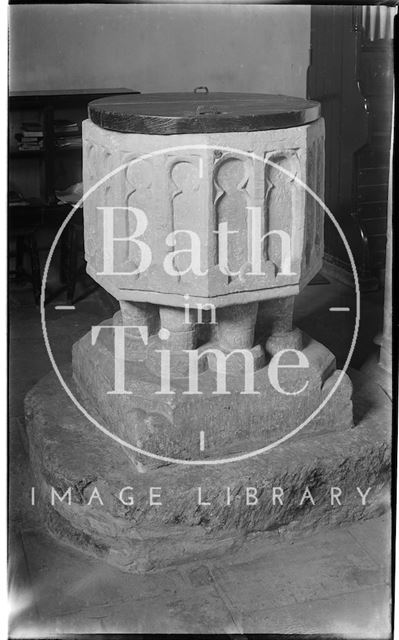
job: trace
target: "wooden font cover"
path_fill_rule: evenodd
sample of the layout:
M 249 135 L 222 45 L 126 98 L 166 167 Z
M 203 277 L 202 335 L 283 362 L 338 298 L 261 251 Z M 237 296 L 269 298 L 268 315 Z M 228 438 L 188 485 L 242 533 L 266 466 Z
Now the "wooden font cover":
M 97 125 L 105 129 L 127 133 L 135 133 L 167 135 L 190 133 L 207 133 L 270 130 L 305 125 L 320 117 L 320 103 L 294 97 L 279 95 L 240 93 L 214 93 L 195 90 L 195 93 L 165 93 L 122 95 L 112 96 L 92 101 L 88 106 L 89 117 Z

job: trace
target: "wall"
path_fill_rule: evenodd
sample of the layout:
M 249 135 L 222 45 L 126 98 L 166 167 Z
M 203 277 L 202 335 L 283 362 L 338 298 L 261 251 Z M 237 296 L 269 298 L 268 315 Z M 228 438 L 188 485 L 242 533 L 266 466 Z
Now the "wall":
M 198 85 L 207 85 L 210 90 L 282 93 L 305 97 L 310 33 L 310 6 L 182 5 L 93 5 L 14 5 L 10 7 L 10 91 L 49 89 L 64 89 L 126 87 L 144 92 L 159 91 L 190 91 Z

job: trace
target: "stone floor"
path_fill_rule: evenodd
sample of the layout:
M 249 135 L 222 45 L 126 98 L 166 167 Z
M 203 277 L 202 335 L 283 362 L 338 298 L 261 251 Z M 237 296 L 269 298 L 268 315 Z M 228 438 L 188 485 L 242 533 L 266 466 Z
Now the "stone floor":
M 43 342 L 38 311 L 33 305 L 31 291 L 11 292 L 10 355 L 10 595 L 11 603 L 10 636 L 16 638 L 58 637 L 66 633 L 226 633 L 230 635 L 258 633 L 285 634 L 330 634 L 356 638 L 385 638 L 389 636 L 390 597 L 389 514 L 384 512 L 378 518 L 281 540 L 278 533 L 253 535 L 238 552 L 215 559 L 187 564 L 145 575 L 124 574 L 112 567 L 61 544 L 46 533 L 34 509 L 29 508 L 30 474 L 23 414 L 23 396 L 51 367 Z M 351 314 L 335 316 L 328 311 L 330 306 L 353 306 L 353 291 L 338 284 L 310 285 L 301 295 L 296 312 L 298 325 L 324 343 L 337 355 L 338 364 L 342 365 L 351 337 Z M 71 346 L 93 324 L 112 315 L 116 305 L 105 293 L 98 292 L 76 303 L 76 311 L 62 312 L 54 310 L 55 300 L 48 305 L 48 331 L 53 340 L 55 358 L 60 365 L 70 360 Z M 352 367 L 359 368 L 368 360 L 374 349 L 372 340 L 381 328 L 382 294 L 377 292 L 363 295 L 360 334 L 352 362 Z M 55 301 L 62 304 L 62 296 Z

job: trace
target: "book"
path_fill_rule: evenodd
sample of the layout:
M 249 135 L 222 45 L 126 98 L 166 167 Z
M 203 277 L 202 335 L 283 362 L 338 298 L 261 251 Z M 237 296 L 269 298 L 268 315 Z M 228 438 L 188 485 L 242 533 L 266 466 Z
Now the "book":
M 24 137 L 31 138 L 36 138 L 43 137 L 43 132 L 41 131 L 31 131 L 22 129 L 22 131 L 21 132 Z
M 42 150 L 43 148 L 43 146 L 39 144 L 22 144 L 17 148 L 21 151 L 29 151 Z
M 77 122 L 75 122 L 67 120 L 61 120 L 59 119 L 54 121 L 54 131 L 56 134 L 59 133 L 67 134 L 70 133 L 75 133 L 79 132 L 79 126 Z
M 43 137 L 41 136 L 27 136 L 21 133 L 17 133 L 16 135 L 15 133 L 15 139 L 20 143 L 30 143 L 34 144 L 39 142 L 42 143 L 43 141 Z
M 56 146 L 59 148 L 72 147 L 76 148 L 80 148 L 82 145 L 82 140 L 80 136 L 71 136 L 69 137 L 58 137 L 56 140 Z
M 42 126 L 40 122 L 22 122 L 21 127 L 21 129 L 27 132 L 32 132 L 36 133 L 38 132 L 42 132 Z

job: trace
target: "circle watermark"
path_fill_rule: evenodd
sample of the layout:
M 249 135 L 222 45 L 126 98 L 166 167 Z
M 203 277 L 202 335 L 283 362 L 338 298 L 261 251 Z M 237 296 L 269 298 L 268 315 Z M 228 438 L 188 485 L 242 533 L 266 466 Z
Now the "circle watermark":
M 318 415 L 335 393 L 343 379 L 349 366 L 355 347 L 359 329 L 360 315 L 360 292 L 358 276 L 354 258 L 347 240 L 340 226 L 330 210 L 317 194 L 299 178 L 288 170 L 269 159 L 263 158 L 255 153 L 241 150 L 226 146 L 207 144 L 196 144 L 192 145 L 181 145 L 164 148 L 147 153 L 126 162 L 111 171 L 95 183 L 74 206 L 61 225 L 53 241 L 44 267 L 41 291 L 40 308 L 42 331 L 45 344 L 53 369 L 63 389 L 78 409 L 95 427 L 121 445 L 137 453 L 162 462 L 196 466 L 202 466 L 224 464 L 242 461 L 271 451 L 300 432 Z M 265 165 L 269 165 L 285 174 L 294 182 L 304 189 L 319 205 L 329 217 L 341 237 L 349 258 L 354 277 L 356 297 L 356 306 L 355 325 L 350 347 L 345 361 L 335 383 L 318 407 L 299 425 L 288 433 L 268 445 L 249 452 L 222 458 L 200 459 L 187 460 L 166 456 L 145 450 L 126 441 L 115 434 L 98 422 L 82 405 L 65 381 L 56 363 L 50 344 L 47 331 L 45 311 L 45 291 L 50 265 L 58 242 L 65 228 L 75 213 L 92 193 L 106 181 L 125 169 L 135 164 L 166 153 L 193 150 L 210 150 L 236 154 L 260 161 Z

